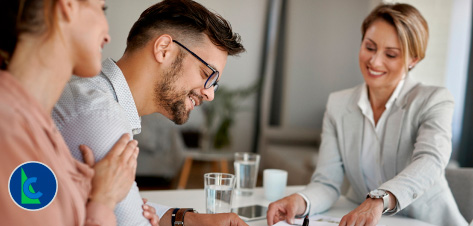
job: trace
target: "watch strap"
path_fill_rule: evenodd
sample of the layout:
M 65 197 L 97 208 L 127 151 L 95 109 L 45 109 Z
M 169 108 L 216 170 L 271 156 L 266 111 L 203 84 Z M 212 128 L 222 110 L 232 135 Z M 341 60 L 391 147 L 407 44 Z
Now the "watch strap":
M 172 211 L 171 226 L 174 226 L 175 224 L 176 217 L 176 213 L 181 209 L 178 208 L 174 208 L 173 213 Z
M 184 218 L 186 213 L 190 211 L 191 212 L 195 212 L 193 208 L 182 208 L 177 211 L 175 220 L 173 226 L 184 226 Z
M 367 194 L 367 198 L 378 199 L 382 199 L 383 203 L 383 210 L 382 214 L 386 213 L 386 212 L 390 211 L 389 208 L 389 192 L 388 194 L 385 190 L 379 189 L 376 190 L 383 191 L 384 193 L 384 194 L 380 196 L 381 195 L 376 195 L 372 194 L 372 191 L 371 191 Z
M 382 212 L 383 214 L 389 211 L 389 194 L 386 192 L 387 195 L 382 196 L 383 202 L 383 212 Z

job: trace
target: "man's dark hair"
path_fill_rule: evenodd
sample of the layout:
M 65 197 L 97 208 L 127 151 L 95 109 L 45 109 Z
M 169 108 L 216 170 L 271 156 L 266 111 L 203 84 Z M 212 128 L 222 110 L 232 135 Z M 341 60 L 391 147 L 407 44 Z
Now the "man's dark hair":
M 202 34 L 206 34 L 214 45 L 225 51 L 230 55 L 236 55 L 245 51 L 239 34 L 233 32 L 230 23 L 218 14 L 211 12 L 199 3 L 189 0 L 165 0 L 146 9 L 140 16 L 131 29 L 127 39 L 127 46 L 125 52 L 130 52 L 143 47 L 150 41 L 160 35 L 165 34 L 169 34 L 175 39 L 192 46 L 193 43 L 198 43 L 203 39 Z

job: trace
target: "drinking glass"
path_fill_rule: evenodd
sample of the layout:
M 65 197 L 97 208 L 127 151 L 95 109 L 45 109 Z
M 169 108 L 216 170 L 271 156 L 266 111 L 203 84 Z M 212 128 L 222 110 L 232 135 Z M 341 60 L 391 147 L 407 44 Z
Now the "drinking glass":
M 204 179 L 206 199 L 206 212 L 211 214 L 216 213 L 227 213 L 231 212 L 232 196 L 234 188 L 235 182 L 235 176 L 231 174 L 221 173 L 208 173 L 204 175 Z
M 234 167 L 236 179 L 236 195 L 249 196 L 253 195 L 253 190 L 256 184 L 259 164 L 260 160 L 260 156 L 259 154 L 244 152 L 236 152 L 234 155 Z

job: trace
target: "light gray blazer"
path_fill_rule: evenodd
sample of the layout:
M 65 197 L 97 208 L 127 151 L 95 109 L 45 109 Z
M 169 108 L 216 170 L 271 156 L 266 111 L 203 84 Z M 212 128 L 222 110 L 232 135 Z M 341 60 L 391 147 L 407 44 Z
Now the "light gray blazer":
M 454 106 L 453 97 L 446 88 L 423 85 L 407 77 L 401 92 L 390 110 L 386 123 L 386 130 L 381 150 L 382 166 L 383 173 L 387 179 L 379 188 L 387 190 L 394 194 L 398 201 L 398 214 L 414 218 L 437 225 L 452 225 L 459 226 L 468 224 L 458 209 L 444 175 L 444 170 L 449 160 L 451 153 L 451 123 Z M 361 169 L 361 148 L 363 136 L 364 117 L 357 104 L 364 84 L 353 88 L 333 93 L 329 97 L 323 121 L 322 141 L 316 170 L 313 175 L 310 183 L 302 192 L 311 202 L 310 213 L 320 213 L 330 208 L 340 195 L 340 188 L 345 174 L 350 182 L 350 188 L 346 197 L 360 205 L 365 199 L 368 192 Z

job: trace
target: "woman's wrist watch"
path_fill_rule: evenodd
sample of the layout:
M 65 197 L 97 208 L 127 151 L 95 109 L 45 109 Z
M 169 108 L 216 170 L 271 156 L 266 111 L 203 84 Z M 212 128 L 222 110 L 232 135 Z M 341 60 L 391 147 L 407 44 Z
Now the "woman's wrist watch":
M 197 211 L 192 208 L 180 208 L 175 215 L 175 220 L 173 222 L 172 226 L 184 226 L 184 218 L 186 213 L 188 212 L 192 212 L 197 213 Z
M 383 201 L 383 210 L 382 214 L 383 214 L 389 211 L 389 193 L 388 193 L 384 190 L 380 189 L 376 189 L 374 190 L 373 190 L 368 193 L 366 198 L 378 199 L 382 199 Z

